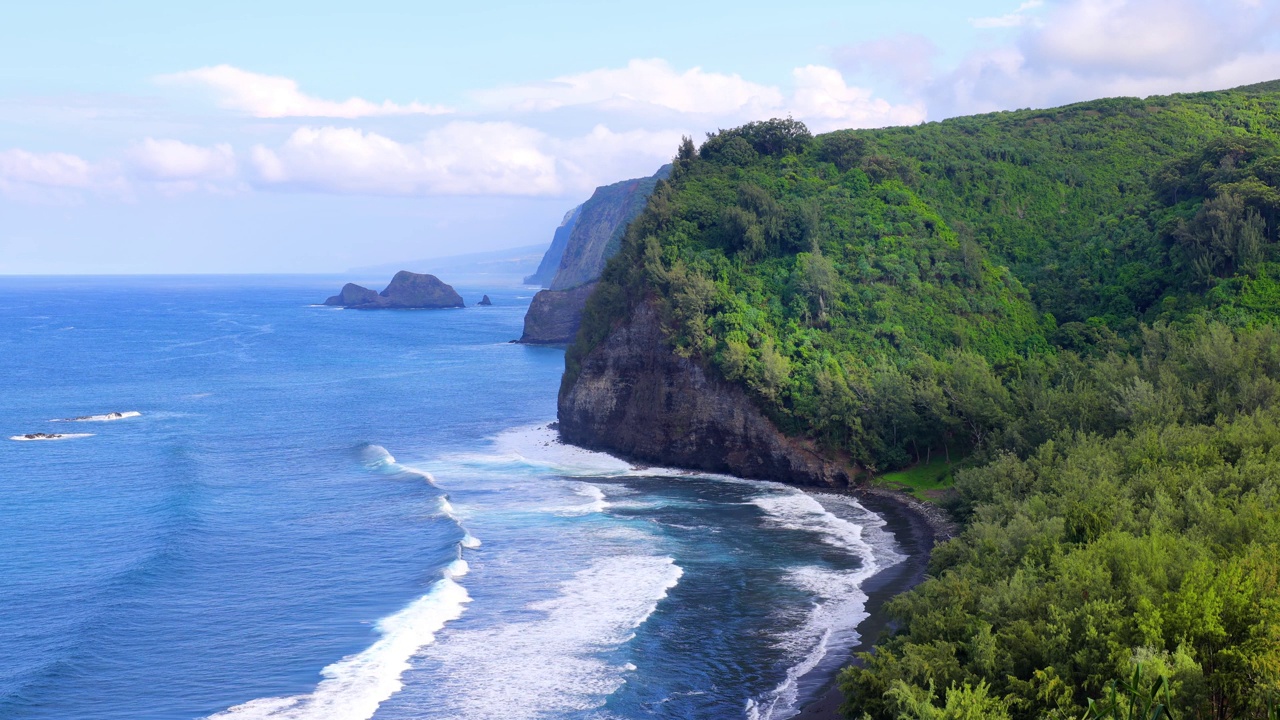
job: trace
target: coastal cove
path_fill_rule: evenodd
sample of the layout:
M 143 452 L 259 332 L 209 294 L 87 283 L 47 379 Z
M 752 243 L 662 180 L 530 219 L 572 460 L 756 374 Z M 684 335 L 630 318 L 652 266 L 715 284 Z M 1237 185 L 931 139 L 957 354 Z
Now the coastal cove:
M 553 419 L 564 350 L 514 344 L 533 292 L 525 287 L 457 287 L 470 307 L 454 310 L 370 313 L 312 306 L 333 278 L 185 278 L 35 278 L 8 282 L 0 295 L 5 372 L 19 388 L 5 417 L 5 436 L 57 430 L 50 420 L 126 411 L 118 421 L 94 424 L 93 435 L 51 443 L 4 442 L 0 539 L 13 549 L 0 564 L 0 581 L 13 590 L 0 599 L 0 639 L 10 650 L 0 662 L 0 713 L 9 718 L 475 718 L 790 717 L 819 695 L 855 646 L 875 638 L 882 598 L 912 583 L 923 569 L 928 529 L 882 500 L 650 466 L 560 444 L 547 425 Z

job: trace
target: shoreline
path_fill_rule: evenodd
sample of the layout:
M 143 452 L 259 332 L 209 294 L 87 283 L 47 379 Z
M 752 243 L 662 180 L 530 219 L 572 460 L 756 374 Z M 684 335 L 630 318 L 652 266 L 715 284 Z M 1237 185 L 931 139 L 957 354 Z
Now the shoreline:
M 869 651 L 882 636 L 893 629 L 893 623 L 886 615 L 884 606 L 890 599 L 913 588 L 925 579 L 932 549 L 936 544 L 955 536 L 956 528 L 939 509 L 899 492 L 883 488 L 863 487 L 842 491 L 855 497 L 864 507 L 882 517 L 906 559 L 870 577 L 862 587 L 868 598 L 865 605 L 867 616 L 857 627 L 859 640 L 849 651 L 846 666 L 853 661 L 857 653 Z M 808 720 L 841 720 L 840 708 L 845 698 L 837 685 L 838 674 L 826 680 L 824 689 L 801 707 L 799 713 L 793 717 Z M 828 494 L 832 490 L 812 488 Z

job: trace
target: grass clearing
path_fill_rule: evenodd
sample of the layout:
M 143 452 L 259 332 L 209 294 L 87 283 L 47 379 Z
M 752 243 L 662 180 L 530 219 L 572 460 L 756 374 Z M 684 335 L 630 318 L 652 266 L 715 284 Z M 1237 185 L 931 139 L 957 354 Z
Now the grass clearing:
M 884 474 L 878 477 L 876 482 L 882 485 L 896 487 L 906 491 L 922 501 L 933 502 L 954 484 L 951 472 L 955 463 L 950 463 L 944 458 L 938 458 L 926 463 L 922 463 L 903 470 Z

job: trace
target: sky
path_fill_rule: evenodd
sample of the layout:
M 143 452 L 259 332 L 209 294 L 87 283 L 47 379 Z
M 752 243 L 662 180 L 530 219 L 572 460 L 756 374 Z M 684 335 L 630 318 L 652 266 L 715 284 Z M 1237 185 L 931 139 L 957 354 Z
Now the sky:
M 670 159 L 679 141 L 754 120 L 791 115 L 816 131 L 921 123 L 965 114 L 1057 105 L 1094 98 L 1218 89 L 1280 78 L 1280 0 L 1066 0 L 701 2 L 652 0 L 643 3 L 527 2 L 244 2 L 43 2 L 0 9 L 0 274 L 235 273 L 332 273 L 359 266 L 547 243 L 565 211 L 586 199 L 596 186 L 651 173 Z

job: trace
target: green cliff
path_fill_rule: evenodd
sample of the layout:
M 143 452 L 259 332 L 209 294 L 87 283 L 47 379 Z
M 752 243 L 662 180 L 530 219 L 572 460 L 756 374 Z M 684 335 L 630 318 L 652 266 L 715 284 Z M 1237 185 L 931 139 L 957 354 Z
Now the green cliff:
M 942 501 L 962 524 L 961 536 L 937 549 L 928 582 L 892 604 L 902 629 L 842 679 L 850 718 L 1073 717 L 1139 664 L 1175 682 L 1173 709 L 1183 717 L 1262 717 L 1268 700 L 1280 697 L 1280 440 L 1280 335 L 1272 326 L 1280 311 L 1280 83 L 1220 92 L 1101 100 L 1052 109 L 998 113 L 909 127 L 812 135 L 794 120 L 754 123 L 681 146 L 669 181 L 659 182 L 588 301 L 581 330 L 567 354 L 559 408 L 561 433 L 570 441 L 650 461 L 797 482 L 842 485 L 940 457 L 963 461 Z

